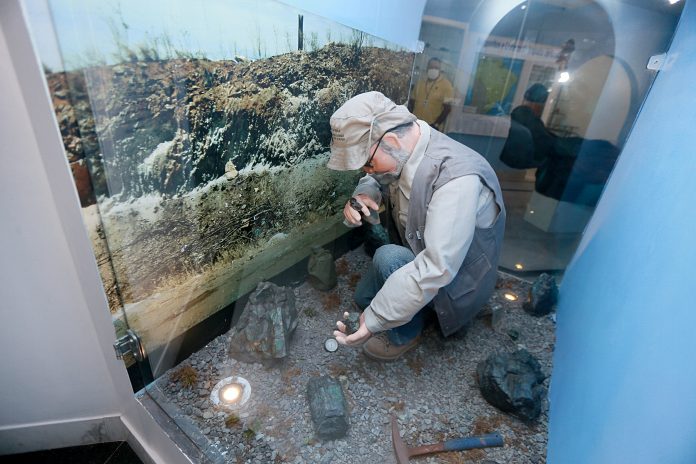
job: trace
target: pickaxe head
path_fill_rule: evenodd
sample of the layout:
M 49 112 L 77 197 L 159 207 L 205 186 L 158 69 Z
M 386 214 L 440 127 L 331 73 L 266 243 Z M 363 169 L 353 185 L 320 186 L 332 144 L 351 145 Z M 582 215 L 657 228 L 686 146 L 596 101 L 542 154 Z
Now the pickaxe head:
M 396 419 L 393 415 L 391 418 L 392 438 L 394 451 L 396 458 L 398 464 L 408 464 L 410 456 L 409 449 L 403 441 L 400 435 Z

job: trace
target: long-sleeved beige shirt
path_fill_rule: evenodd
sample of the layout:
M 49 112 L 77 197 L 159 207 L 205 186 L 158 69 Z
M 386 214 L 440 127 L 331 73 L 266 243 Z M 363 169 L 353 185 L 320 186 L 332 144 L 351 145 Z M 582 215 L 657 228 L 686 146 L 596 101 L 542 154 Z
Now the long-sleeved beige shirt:
M 425 248 L 414 260 L 394 272 L 387 280 L 365 311 L 365 321 L 368 329 L 374 333 L 405 324 L 437 294 L 438 290 L 452 281 L 464 260 L 471 244 L 476 227 L 484 228 L 492 226 L 498 212 L 493 193 L 476 175 L 468 175 L 452 180 L 435 191 L 428 207 L 423 240 Z M 390 199 L 393 217 L 403 241 L 412 186 L 416 170 L 422 159 L 430 139 L 430 126 L 419 119 L 421 135 L 412 153 L 403 168 L 398 182 L 390 185 Z M 366 194 L 378 202 L 381 198 L 378 181 L 367 175 L 360 180 L 354 194 Z

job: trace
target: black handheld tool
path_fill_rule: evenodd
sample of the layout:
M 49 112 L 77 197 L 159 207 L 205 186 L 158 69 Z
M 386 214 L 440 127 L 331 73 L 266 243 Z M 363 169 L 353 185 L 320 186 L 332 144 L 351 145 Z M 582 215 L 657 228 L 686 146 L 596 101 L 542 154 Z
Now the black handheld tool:
M 358 200 L 354 197 L 351 197 L 349 201 L 352 208 L 360 213 L 363 219 L 365 219 L 368 223 L 373 224 L 380 224 L 379 216 L 379 212 L 371 210 L 371 215 L 365 215 L 362 210 L 364 205 Z

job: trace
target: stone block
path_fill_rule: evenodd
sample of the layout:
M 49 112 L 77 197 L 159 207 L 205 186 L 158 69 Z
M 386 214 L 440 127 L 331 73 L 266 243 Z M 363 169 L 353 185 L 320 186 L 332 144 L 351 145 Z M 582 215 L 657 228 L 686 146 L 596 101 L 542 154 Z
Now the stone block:
M 324 441 L 328 440 L 332 440 L 344 437 L 347 433 L 349 427 L 347 405 L 340 382 L 328 376 L 324 376 L 310 379 L 307 388 L 307 395 L 312 419 L 317 437 Z

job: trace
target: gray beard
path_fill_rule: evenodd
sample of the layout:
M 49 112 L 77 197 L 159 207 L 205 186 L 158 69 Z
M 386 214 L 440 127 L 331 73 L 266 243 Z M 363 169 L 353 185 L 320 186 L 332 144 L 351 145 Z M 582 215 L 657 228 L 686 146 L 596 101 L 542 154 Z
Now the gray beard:
M 389 185 L 397 181 L 400 176 L 393 172 L 389 172 L 381 174 L 373 174 L 372 177 L 379 182 L 380 185 L 385 186 Z
M 393 158 L 397 163 L 397 165 L 394 171 L 384 173 L 380 174 L 372 174 L 372 177 L 380 183 L 380 185 L 386 186 L 399 180 L 403 167 L 408 159 L 410 154 L 403 150 L 395 150 L 386 153 Z

